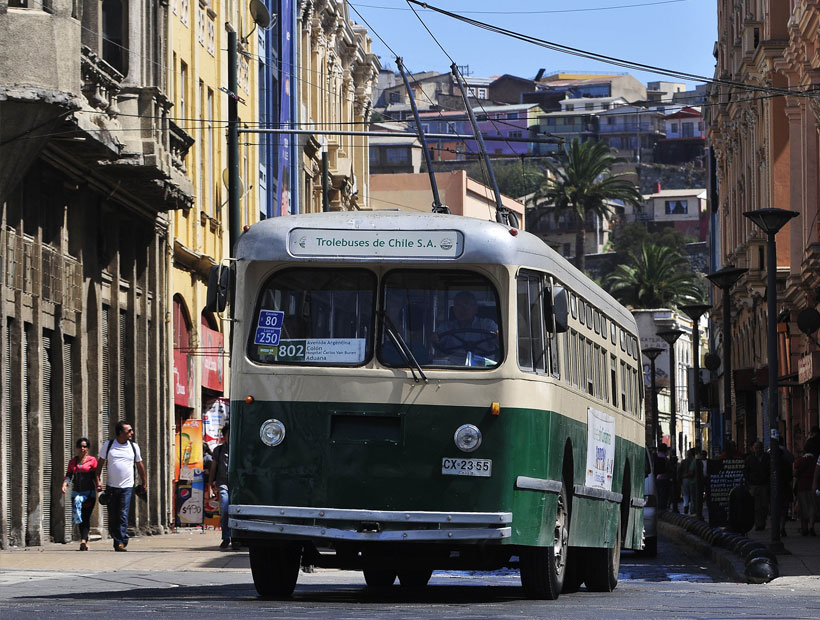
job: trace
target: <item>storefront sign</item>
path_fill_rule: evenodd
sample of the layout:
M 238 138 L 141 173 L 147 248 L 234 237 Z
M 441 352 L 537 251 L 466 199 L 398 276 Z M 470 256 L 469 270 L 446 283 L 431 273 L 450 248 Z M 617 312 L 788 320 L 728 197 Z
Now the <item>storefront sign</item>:
M 820 377 L 820 351 L 814 351 L 798 359 L 798 380 L 800 384 L 809 382 Z
M 295 229 L 289 233 L 289 250 L 293 256 L 385 257 L 390 258 L 457 258 L 463 252 L 463 238 L 460 232 L 448 230 L 416 231 L 343 230 Z
M 201 326 L 202 354 L 202 386 L 217 392 L 222 392 L 224 388 L 223 373 L 224 335 L 219 332 L 210 328 L 203 324 Z

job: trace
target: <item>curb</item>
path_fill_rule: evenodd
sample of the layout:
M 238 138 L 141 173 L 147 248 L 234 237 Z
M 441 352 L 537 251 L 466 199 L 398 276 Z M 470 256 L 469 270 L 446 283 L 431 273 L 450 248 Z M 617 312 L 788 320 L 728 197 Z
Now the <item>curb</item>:
M 706 557 L 717 565 L 735 581 L 749 583 L 768 583 L 780 575 L 776 556 L 761 543 L 749 539 L 744 536 L 719 528 L 713 528 L 706 523 L 691 516 L 662 510 L 659 515 L 658 527 L 660 532 L 669 537 L 679 540 L 702 556 Z

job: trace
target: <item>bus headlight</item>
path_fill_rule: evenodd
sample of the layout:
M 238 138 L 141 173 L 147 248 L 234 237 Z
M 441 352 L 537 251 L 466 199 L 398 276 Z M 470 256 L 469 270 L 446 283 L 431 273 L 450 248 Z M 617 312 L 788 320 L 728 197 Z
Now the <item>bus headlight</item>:
M 469 424 L 465 424 L 458 428 L 454 435 L 454 442 L 458 449 L 464 452 L 471 452 L 475 450 L 481 445 L 482 439 L 482 435 L 480 431 L 475 425 Z
M 269 446 L 277 446 L 283 442 L 286 432 L 284 424 L 276 419 L 268 419 L 260 426 L 260 438 L 263 443 Z

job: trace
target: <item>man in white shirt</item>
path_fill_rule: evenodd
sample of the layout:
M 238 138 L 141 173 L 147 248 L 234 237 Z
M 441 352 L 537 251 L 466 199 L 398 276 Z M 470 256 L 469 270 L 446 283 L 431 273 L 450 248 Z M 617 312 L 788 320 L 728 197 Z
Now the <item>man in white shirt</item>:
M 125 552 L 128 542 L 127 530 L 131 500 L 135 482 L 135 468 L 140 474 L 142 487 L 146 484 L 147 478 L 139 447 L 131 438 L 134 432 L 132 425 L 124 421 L 119 421 L 116 426 L 116 439 L 104 442 L 98 459 L 98 467 L 96 473 L 97 491 L 103 490 L 100 479 L 103 469 L 107 465 L 106 485 L 105 492 L 109 499 L 108 506 L 108 522 L 109 534 L 113 541 L 114 551 Z

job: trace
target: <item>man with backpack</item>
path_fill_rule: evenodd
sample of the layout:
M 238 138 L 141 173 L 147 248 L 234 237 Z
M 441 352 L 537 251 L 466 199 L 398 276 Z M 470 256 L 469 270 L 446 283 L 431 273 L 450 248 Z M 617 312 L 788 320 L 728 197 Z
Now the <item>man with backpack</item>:
M 113 541 L 114 551 L 125 553 L 128 542 L 127 528 L 132 495 L 135 489 L 135 470 L 139 472 L 141 483 L 137 489 L 137 494 L 144 493 L 147 478 L 139 447 L 132 439 L 134 430 L 132 424 L 120 420 L 115 427 L 116 438 L 105 442 L 101 448 L 96 473 L 97 491 L 103 490 L 100 479 L 103 469 L 107 465 L 105 495 L 108 501 L 108 524 L 109 534 Z

